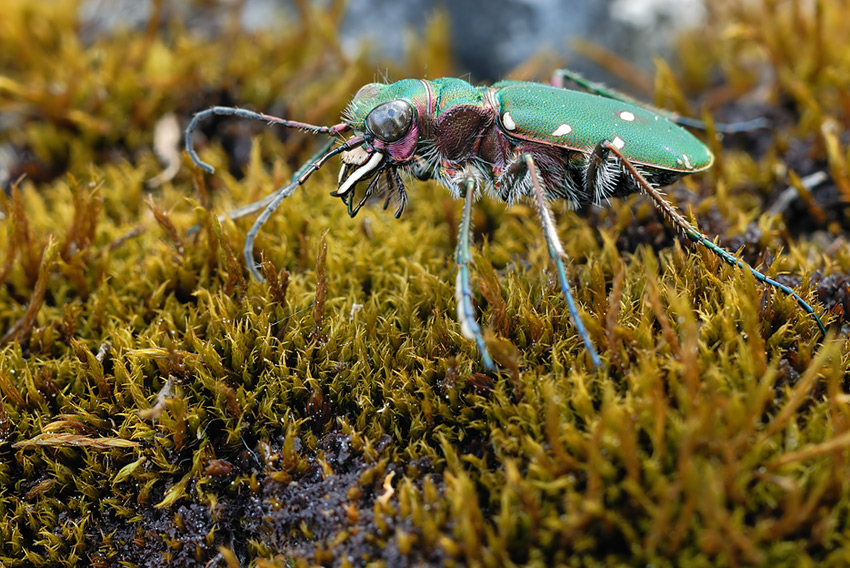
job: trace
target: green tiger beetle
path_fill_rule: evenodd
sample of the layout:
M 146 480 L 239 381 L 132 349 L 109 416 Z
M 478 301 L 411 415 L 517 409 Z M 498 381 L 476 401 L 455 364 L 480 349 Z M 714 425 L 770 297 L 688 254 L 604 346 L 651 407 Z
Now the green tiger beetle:
M 215 170 L 196 155 L 191 138 L 200 120 L 216 114 L 248 118 L 331 137 L 294 175 L 289 183 L 261 200 L 226 214 L 233 219 L 261 211 L 246 238 L 243 252 L 251 274 L 263 281 L 252 256 L 255 237 L 274 210 L 331 158 L 340 154 L 342 163 L 335 195 L 343 200 L 353 218 L 373 194 L 386 196 L 385 209 L 393 198 L 399 203 L 395 216 L 401 216 L 408 196 L 400 172 L 419 179 L 437 179 L 457 198 L 465 199 L 455 257 L 457 265 L 456 296 L 458 317 L 463 335 L 477 344 L 485 368 L 493 373 L 497 368 L 486 346 L 474 311 L 469 274 L 470 254 L 470 221 L 473 202 L 484 192 L 509 204 L 526 197 L 534 204 L 571 318 L 596 369 L 602 362 L 583 324 L 567 278 L 563 250 L 548 203 L 560 198 L 573 208 L 583 204 L 602 205 L 611 198 L 644 192 L 674 227 L 692 241 L 702 245 L 728 263 L 751 273 L 756 279 L 786 293 L 814 318 L 824 335 L 826 330 L 813 308 L 792 289 L 762 274 L 713 242 L 686 220 L 658 189 L 687 175 L 708 170 L 715 160 L 710 150 L 680 125 L 705 128 L 703 123 L 646 106 L 564 69 L 555 73 L 552 85 L 507 80 L 478 88 L 458 78 L 442 78 L 433 80 L 405 79 L 390 84 L 372 83 L 361 87 L 344 113 L 343 121 L 333 126 L 318 126 L 231 107 L 214 107 L 196 114 L 186 129 L 186 148 L 193 162 L 210 174 Z M 733 132 L 765 126 L 761 120 L 715 127 L 718 132 Z M 355 204 L 355 186 L 368 181 L 364 196 Z M 561 88 L 564 81 L 576 82 L 585 92 Z M 334 148 L 339 135 L 352 134 Z

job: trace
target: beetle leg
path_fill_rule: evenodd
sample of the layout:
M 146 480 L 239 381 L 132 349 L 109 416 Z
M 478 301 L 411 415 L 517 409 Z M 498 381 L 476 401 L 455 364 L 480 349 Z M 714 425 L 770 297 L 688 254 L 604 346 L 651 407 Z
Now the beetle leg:
M 279 192 L 285 191 L 289 184 L 286 185 L 271 193 L 259 200 L 224 213 L 217 216 L 219 223 L 223 223 L 227 219 L 233 220 L 259 212 L 268 206 L 277 196 Z M 293 182 L 299 177 L 308 166 L 321 158 L 336 142 L 335 138 L 330 138 L 321 147 L 292 177 L 290 181 Z M 201 226 L 199 224 L 191 227 L 187 232 L 187 236 L 190 236 L 199 230 Z
M 264 279 L 257 268 L 253 255 L 254 242 L 264 224 L 285 198 L 293 194 L 297 188 L 304 184 L 312 174 L 324 165 L 330 158 L 362 143 L 362 138 L 356 137 L 348 140 L 338 147 L 323 154 L 318 158 L 311 159 L 300 168 L 293 177 L 289 184 L 275 191 L 268 197 L 274 197 L 265 203 L 265 207 L 256 220 L 247 234 L 243 248 L 243 255 L 250 273 L 259 282 L 263 283 Z
M 579 74 L 568 69 L 557 69 L 553 74 L 550 82 L 554 87 L 566 88 L 565 84 L 566 80 L 574 83 L 587 92 L 610 99 L 616 100 L 650 110 L 655 113 L 665 117 L 679 125 L 702 130 L 708 130 L 708 126 L 704 121 L 684 116 L 662 109 L 658 109 L 618 91 L 588 80 Z M 714 123 L 713 128 L 715 132 L 728 134 L 735 133 L 747 132 L 770 127 L 770 121 L 762 116 L 751 120 L 728 123 Z
M 802 309 L 813 316 L 822 333 L 826 335 L 826 329 L 823 323 L 812 307 L 795 292 L 790 288 L 765 275 L 746 263 L 738 259 L 732 254 L 709 239 L 682 216 L 673 204 L 666 200 L 663 196 L 620 151 L 615 145 L 608 140 L 604 140 L 597 146 L 603 146 L 618 159 L 625 171 L 651 198 L 656 206 L 669 221 L 689 239 L 704 246 L 713 253 L 729 264 L 751 273 L 755 279 L 773 287 L 793 298 Z
M 428 180 L 432 178 L 431 168 L 426 159 L 419 155 L 414 155 L 410 165 L 407 168 L 408 172 L 418 179 L 421 180 Z
M 718 122 L 713 122 L 713 130 L 718 133 L 725 134 L 745 133 L 761 129 L 766 129 L 771 127 L 771 121 L 764 117 L 758 117 L 753 119 L 728 123 Z M 667 114 L 671 121 L 679 125 L 705 131 L 709 129 L 708 125 L 705 121 L 669 112 Z
M 556 264 L 561 289 L 566 299 L 572 320 L 578 333 L 591 357 L 594 368 L 598 368 L 602 365 L 601 360 L 589 336 L 579 315 L 576 303 L 571 291 L 566 275 L 566 271 L 563 259 L 565 253 L 558 237 L 549 207 L 547 206 L 534 160 L 531 154 L 525 153 L 524 157 L 531 181 L 534 197 L 547 245 L 550 257 Z
M 614 193 L 617 183 L 617 169 L 615 164 L 609 166 L 609 161 L 610 153 L 605 146 L 598 144 L 588 156 L 586 162 L 584 180 L 584 189 L 586 194 L 591 197 L 594 204 L 599 205 L 604 201 L 608 200 Z
M 455 258 L 458 269 L 456 280 L 456 298 L 458 318 L 463 336 L 470 340 L 474 340 L 480 352 L 483 364 L 487 371 L 496 372 L 497 368 L 488 351 L 484 341 L 480 326 L 477 321 L 472 301 L 472 290 L 469 277 L 469 266 L 471 259 L 469 243 L 471 238 L 470 231 L 472 206 L 478 181 L 470 174 L 461 182 L 460 191 L 464 198 L 464 208 L 458 236 Z
M 555 87 L 560 88 L 568 88 L 565 83 L 568 81 L 577 85 L 582 89 L 591 93 L 608 98 L 636 104 L 636 101 L 625 95 L 608 88 L 601 84 L 587 80 L 580 74 L 569 69 L 563 68 L 554 71 L 551 77 L 550 84 Z

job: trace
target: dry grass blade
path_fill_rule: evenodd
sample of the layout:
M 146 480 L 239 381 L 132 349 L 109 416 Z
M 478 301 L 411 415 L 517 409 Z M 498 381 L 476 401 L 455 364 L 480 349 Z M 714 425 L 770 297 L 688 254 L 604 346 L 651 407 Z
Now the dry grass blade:
M 85 447 L 97 449 L 124 448 L 135 448 L 140 447 L 138 443 L 133 441 L 119 438 L 99 437 L 92 437 L 68 433 L 49 433 L 36 436 L 30 439 L 14 443 L 12 447 L 18 449 L 33 449 L 39 447 Z

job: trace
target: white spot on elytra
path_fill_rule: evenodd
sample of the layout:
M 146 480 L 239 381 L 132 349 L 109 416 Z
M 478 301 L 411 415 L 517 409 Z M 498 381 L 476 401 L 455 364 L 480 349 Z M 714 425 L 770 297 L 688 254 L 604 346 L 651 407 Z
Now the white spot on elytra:
M 625 146 L 625 142 L 618 136 L 617 136 L 612 141 L 613 145 L 619 149 L 621 149 Z
M 569 125 L 564 123 L 559 126 L 556 130 L 552 132 L 551 136 L 563 136 L 568 134 L 572 131 L 572 127 Z
M 683 157 L 686 168 L 691 169 L 693 169 L 693 166 L 690 161 L 688 156 L 685 154 L 683 154 Z
M 507 130 L 512 131 L 516 130 L 516 125 L 509 112 L 505 112 L 502 116 L 502 120 L 504 125 Z
M 635 120 L 635 116 L 632 112 L 626 111 L 622 111 L 619 115 L 622 120 L 631 122 Z

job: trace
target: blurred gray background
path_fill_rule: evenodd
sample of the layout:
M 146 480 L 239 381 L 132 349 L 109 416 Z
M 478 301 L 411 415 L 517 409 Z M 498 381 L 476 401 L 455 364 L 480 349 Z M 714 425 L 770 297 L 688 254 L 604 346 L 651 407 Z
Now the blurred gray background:
M 574 51 L 574 41 L 579 38 L 607 48 L 643 70 L 651 71 L 654 55 L 670 58 L 674 50 L 673 41 L 684 29 L 698 27 L 706 16 L 702 0 L 348 0 L 341 32 L 343 46 L 355 53 L 367 39 L 369 52 L 374 59 L 401 58 L 410 42 L 411 31 L 420 32 L 439 7 L 450 17 L 452 43 L 459 72 L 469 73 L 475 81 L 495 81 L 533 55 L 546 51 L 556 54 L 571 69 L 591 74 L 595 66 Z M 152 10 L 152 0 L 83 0 L 80 10 L 86 23 L 83 33 L 98 34 L 123 26 L 140 27 L 145 25 Z M 247 0 L 242 3 L 242 25 L 247 29 L 277 29 L 299 19 L 293 0 Z M 223 25 L 222 18 L 231 17 L 234 1 L 211 2 L 173 1 L 165 4 L 167 10 L 180 17 L 192 27 L 213 33 Z M 328 5 L 331 0 L 311 0 L 314 5 Z

